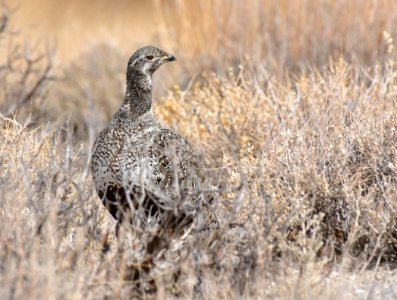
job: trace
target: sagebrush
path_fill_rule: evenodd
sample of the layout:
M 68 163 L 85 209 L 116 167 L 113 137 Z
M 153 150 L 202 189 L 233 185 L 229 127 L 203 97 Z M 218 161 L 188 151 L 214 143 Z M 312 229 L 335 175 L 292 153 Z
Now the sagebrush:
M 0 213 L 0 298 L 5 299 L 78 299 L 183 298 L 228 299 L 233 298 L 332 299 L 391 298 L 396 296 L 394 271 L 397 249 L 396 199 L 397 195 L 397 72 L 394 61 L 392 21 L 396 18 L 392 3 L 385 1 L 367 3 L 355 2 L 346 9 L 347 1 L 331 1 L 266 2 L 252 0 L 245 7 L 232 1 L 155 3 L 161 10 L 157 40 L 178 50 L 180 69 L 171 70 L 165 91 L 160 89 L 155 94 L 154 111 L 163 123 L 184 135 L 203 156 L 208 174 L 208 189 L 214 196 L 213 213 L 218 217 L 219 227 L 189 236 L 165 262 L 153 259 L 145 266 L 135 266 L 134 233 L 124 230 L 118 240 L 114 235 L 114 222 L 102 206 L 94 191 L 89 170 L 91 147 L 95 137 L 123 100 L 125 54 L 101 41 L 93 50 L 62 69 L 54 69 L 52 52 L 38 49 L 28 58 L 25 52 L 10 51 L 8 16 L 2 19 L 0 46 L 8 56 L 18 57 L 13 69 L 6 58 L 0 68 L 2 95 L 0 101 L 0 186 L 1 190 Z M 218 20 L 205 11 L 224 13 Z M 163 71 L 155 82 L 166 78 Z

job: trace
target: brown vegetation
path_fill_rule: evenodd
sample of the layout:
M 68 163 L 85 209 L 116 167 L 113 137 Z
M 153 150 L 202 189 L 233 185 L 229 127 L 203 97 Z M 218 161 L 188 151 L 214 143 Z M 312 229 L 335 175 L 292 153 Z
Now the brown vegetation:
M 0 51 L 7 56 L 0 61 L 0 191 L 0 299 L 7 299 L 128 299 L 132 297 L 183 298 L 228 299 L 233 298 L 332 299 L 391 298 L 396 292 L 393 287 L 397 246 L 396 214 L 397 184 L 397 75 L 393 45 L 397 10 L 393 1 L 251 1 L 193 1 L 157 2 L 157 41 L 175 51 L 179 63 L 158 74 L 155 84 L 168 83 L 157 90 L 154 110 L 162 121 L 188 138 L 203 155 L 208 169 L 210 189 L 215 197 L 214 212 L 222 226 L 210 232 L 195 233 L 178 245 L 176 253 L 169 251 L 167 260 L 149 259 L 136 266 L 136 243 L 133 233 L 123 230 L 119 239 L 114 238 L 114 223 L 95 195 L 89 171 L 90 150 L 95 135 L 111 117 L 123 98 L 124 72 L 127 54 L 102 41 L 61 69 L 54 67 L 51 52 L 22 46 L 13 38 L 14 32 L 9 26 L 6 6 L 0 21 Z

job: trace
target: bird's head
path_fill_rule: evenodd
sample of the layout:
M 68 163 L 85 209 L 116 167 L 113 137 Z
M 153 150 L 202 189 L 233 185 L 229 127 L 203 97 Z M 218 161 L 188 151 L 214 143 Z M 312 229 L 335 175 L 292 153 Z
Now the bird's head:
M 177 59 L 173 55 L 169 54 L 164 51 L 157 48 L 153 46 L 148 46 L 141 48 L 134 53 L 129 60 L 127 69 L 127 73 L 134 74 L 140 74 L 150 76 L 162 65 L 167 62 L 175 61 Z

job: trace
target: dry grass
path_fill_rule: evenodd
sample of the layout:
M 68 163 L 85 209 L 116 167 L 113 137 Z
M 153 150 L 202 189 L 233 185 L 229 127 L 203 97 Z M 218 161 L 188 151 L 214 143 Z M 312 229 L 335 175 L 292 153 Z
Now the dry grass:
M 238 64 L 241 58 L 248 55 L 253 61 L 256 67 L 265 67 L 275 75 L 284 75 L 286 70 L 306 70 L 312 65 L 322 66 L 327 65 L 330 57 L 337 57 L 342 54 L 350 61 L 369 64 L 383 60 L 387 51 L 383 36 L 384 30 L 393 36 L 397 33 L 394 25 L 397 18 L 397 3 L 389 1 L 349 1 L 345 0 L 297 1 L 269 1 L 259 0 L 243 1 L 194 1 L 174 1 L 170 2 L 158 0 L 160 7 L 157 11 L 159 26 L 163 31 L 159 38 L 162 43 L 174 48 L 178 54 L 191 62 L 185 65 L 185 70 L 196 73 L 201 69 L 216 68 L 220 69 Z
M 39 49 L 29 57 L 9 37 L 9 27 L 0 30 L 0 47 L 8 57 L 16 57 L 13 65 L 8 58 L 0 61 L 1 110 L 0 149 L 0 299 L 128 299 L 135 297 L 166 299 L 198 297 L 208 299 L 252 298 L 287 299 L 381 299 L 395 297 L 397 238 L 396 222 L 397 174 L 397 73 L 394 63 L 393 37 L 397 34 L 392 27 L 397 11 L 391 1 L 360 2 L 332 1 L 252 2 L 215 1 L 156 3 L 161 9 L 157 39 L 177 51 L 178 65 L 162 71 L 156 78 L 157 85 L 165 79 L 178 85 L 161 87 L 156 93 L 155 111 L 164 123 L 186 136 L 202 154 L 207 164 L 209 182 L 216 201 L 212 208 L 220 222 L 220 228 L 190 235 L 176 253 L 168 251 L 168 260 L 151 259 L 150 267 L 136 265 L 136 246 L 132 232 L 124 231 L 118 240 L 113 236 L 114 223 L 95 195 L 89 171 L 90 150 L 96 133 L 108 121 L 123 97 L 125 54 L 103 42 L 62 69 L 54 69 L 51 58 Z M 42 58 L 34 67 L 26 71 L 33 56 Z M 141 272 L 138 282 L 137 269 Z M 34 90 L 40 78 L 44 78 Z

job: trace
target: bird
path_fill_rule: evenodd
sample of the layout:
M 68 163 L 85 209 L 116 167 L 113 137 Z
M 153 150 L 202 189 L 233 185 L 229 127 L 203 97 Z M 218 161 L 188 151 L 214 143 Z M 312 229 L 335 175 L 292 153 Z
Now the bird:
M 165 64 L 176 60 L 175 56 L 153 46 L 146 46 L 136 51 L 129 59 L 126 74 L 126 91 L 124 100 L 117 112 L 113 116 L 109 125 L 99 133 L 92 150 L 91 165 L 92 176 L 96 191 L 103 204 L 116 221 L 116 237 L 122 224 L 130 224 L 136 231 L 153 233 L 148 247 L 160 247 L 159 234 L 166 232 L 184 232 L 202 212 L 201 207 L 203 200 L 199 192 L 203 185 L 205 178 L 205 172 L 202 159 L 187 140 L 177 133 L 163 126 L 156 118 L 152 108 L 152 77 L 155 71 Z

